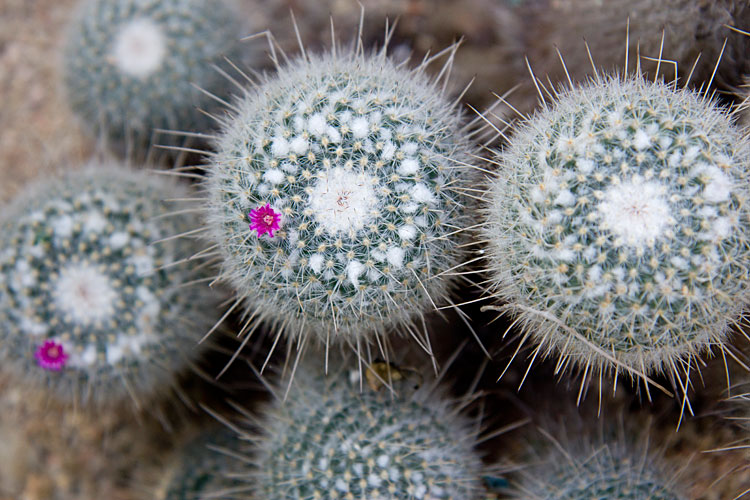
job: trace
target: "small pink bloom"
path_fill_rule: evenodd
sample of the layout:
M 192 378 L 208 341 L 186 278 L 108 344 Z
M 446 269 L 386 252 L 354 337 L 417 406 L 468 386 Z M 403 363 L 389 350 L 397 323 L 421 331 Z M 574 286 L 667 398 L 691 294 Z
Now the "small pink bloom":
M 69 356 L 64 351 L 63 345 L 51 340 L 47 340 L 36 350 L 35 355 L 39 365 L 44 369 L 54 371 L 60 371 L 64 366 Z
M 259 237 L 266 233 L 273 237 L 273 231 L 278 230 L 280 225 L 281 214 L 276 212 L 269 204 L 251 210 L 248 215 L 251 221 L 249 226 L 251 230 L 256 230 Z

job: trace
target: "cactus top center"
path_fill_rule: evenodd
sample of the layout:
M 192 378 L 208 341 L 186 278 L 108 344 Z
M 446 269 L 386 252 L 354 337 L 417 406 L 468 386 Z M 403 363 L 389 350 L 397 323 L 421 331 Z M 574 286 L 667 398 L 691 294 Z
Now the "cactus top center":
M 317 183 L 313 186 L 310 196 L 310 206 L 317 221 L 329 234 L 334 235 L 340 232 L 355 232 L 365 226 L 373 216 L 373 209 L 377 208 L 377 197 L 374 188 L 377 182 L 375 178 L 364 173 L 357 173 L 337 167 L 320 173 Z
M 139 17 L 123 25 L 116 36 L 112 54 L 113 61 L 117 68 L 124 73 L 135 78 L 145 79 L 160 68 L 166 56 L 166 40 L 161 28 L 151 20 Z
M 98 271 L 95 267 L 86 264 L 68 267 L 62 271 L 56 283 L 54 297 L 56 306 L 62 314 L 69 315 L 75 323 L 86 325 L 109 318 L 115 312 L 115 303 L 118 297 L 107 276 Z
M 622 238 L 624 244 L 639 247 L 645 245 L 652 247 L 656 241 L 670 225 L 675 225 L 675 220 L 671 216 L 671 210 L 665 198 L 666 188 L 657 182 L 645 181 L 639 176 L 634 176 L 632 180 L 610 186 L 602 195 L 602 199 L 598 206 L 598 211 L 603 225 L 617 237 Z

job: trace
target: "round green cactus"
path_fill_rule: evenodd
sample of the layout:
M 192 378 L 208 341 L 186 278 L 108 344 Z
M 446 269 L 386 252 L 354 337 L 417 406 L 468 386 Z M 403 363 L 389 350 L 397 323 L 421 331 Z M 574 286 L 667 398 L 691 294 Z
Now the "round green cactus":
M 213 498 L 231 499 L 238 498 L 247 498 L 246 494 L 256 487 L 240 480 L 236 475 L 243 463 L 237 459 L 239 441 L 234 431 L 227 429 L 220 429 L 205 432 L 195 438 L 182 448 L 169 467 L 162 485 L 156 495 L 157 500 L 199 500 Z
M 666 468 L 657 457 L 639 450 L 633 450 L 621 440 L 601 443 L 597 447 L 591 443 L 574 445 L 566 444 L 562 452 L 556 448 L 543 457 L 539 465 L 524 473 L 520 481 L 515 485 L 512 497 L 528 500 L 684 500 L 688 497 L 678 491 L 673 478 L 666 472 Z
M 198 88 L 225 98 L 229 93 L 229 80 L 213 67 L 223 55 L 238 60 L 239 27 L 234 7 L 224 0 L 90 0 L 83 3 L 69 31 L 63 57 L 64 76 L 71 105 L 85 125 L 116 146 L 124 145 L 131 148 L 146 146 L 155 128 L 195 132 L 203 131 L 210 124 L 201 110 L 210 110 L 213 101 Z
M 333 53 L 295 60 L 256 89 L 252 89 L 236 106 L 239 111 L 228 121 L 220 137 L 209 169 L 207 217 L 213 239 L 225 258 L 221 277 L 232 285 L 254 318 L 267 319 L 293 339 L 310 333 L 325 342 L 341 339 L 353 346 L 395 326 L 408 325 L 446 296 L 452 281 L 445 273 L 461 263 L 460 230 L 465 224 L 462 210 L 471 150 L 456 107 L 444 97 L 439 83 L 428 79 L 422 69 L 410 71 L 395 65 L 382 53 L 371 55 Z
M 0 352 L 3 368 L 18 380 L 46 387 L 51 394 L 63 400 L 105 403 L 131 396 L 136 398 L 172 383 L 176 374 L 198 350 L 193 348 L 214 315 L 212 293 L 204 287 L 184 286 L 203 276 L 192 270 L 189 262 L 181 262 L 198 251 L 198 241 L 185 239 L 157 241 L 195 228 L 199 223 L 197 216 L 181 213 L 169 215 L 177 206 L 165 204 L 162 200 L 190 197 L 186 189 L 148 174 L 113 165 L 93 165 L 50 180 L 40 180 L 20 195 L 2 214 L 0 240 Z
M 508 147 L 497 155 L 498 169 L 486 196 L 482 234 L 487 243 L 487 267 L 491 277 L 490 293 L 510 304 L 503 309 L 514 312 L 543 352 L 557 351 L 564 366 L 570 363 L 626 371 L 641 377 L 657 371 L 676 371 L 706 347 L 721 345 L 750 296 L 750 224 L 748 213 L 750 147 L 741 130 L 733 124 L 729 114 L 704 96 L 663 83 L 651 83 L 636 77 L 612 77 L 560 93 L 555 103 L 519 126 Z
M 279 402 L 266 411 L 264 434 L 258 437 L 257 470 L 253 479 L 258 488 L 255 498 L 283 500 L 344 499 L 350 498 L 415 500 L 420 499 L 478 500 L 482 497 L 482 464 L 473 448 L 476 438 L 469 421 L 456 410 L 453 403 L 442 395 L 404 388 L 396 395 L 386 390 L 360 392 L 357 372 L 338 371 L 325 377 L 308 367 L 296 375 L 285 402 Z

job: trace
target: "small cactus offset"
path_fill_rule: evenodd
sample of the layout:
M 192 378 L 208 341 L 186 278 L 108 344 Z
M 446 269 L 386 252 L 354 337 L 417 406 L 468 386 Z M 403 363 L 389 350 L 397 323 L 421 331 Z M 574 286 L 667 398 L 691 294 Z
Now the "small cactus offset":
M 163 484 L 156 493 L 156 500 L 199 500 L 221 498 L 226 500 L 244 498 L 256 487 L 244 482 L 236 477 L 236 473 L 242 466 L 242 461 L 238 461 L 237 456 L 241 452 L 238 439 L 234 432 L 228 429 L 205 431 L 182 448 L 174 459 L 163 479 Z
M 248 92 L 235 106 L 240 110 L 225 124 L 209 169 L 207 216 L 212 236 L 225 258 L 221 277 L 233 286 L 254 318 L 268 320 L 292 339 L 311 334 L 324 342 L 340 340 L 355 346 L 394 326 L 408 325 L 447 296 L 452 279 L 444 274 L 461 263 L 459 232 L 464 225 L 463 208 L 471 151 L 456 106 L 443 95 L 440 82 L 427 78 L 423 69 L 407 70 L 390 62 L 384 51 L 370 55 L 347 51 L 300 58 L 280 69 L 278 75 Z
M 481 479 L 483 467 L 473 446 L 476 441 L 476 431 L 445 396 L 421 389 L 414 391 L 412 387 L 396 387 L 397 395 L 383 388 L 378 392 L 366 387 L 361 393 L 357 371 L 339 371 L 326 377 L 308 366 L 296 375 L 286 401 L 278 403 L 266 411 L 264 432 L 257 440 L 257 473 L 253 480 L 257 487 L 256 499 L 295 500 L 331 499 L 472 500 L 484 499 Z
M 676 484 L 674 473 L 669 473 L 666 466 L 659 457 L 626 443 L 621 437 L 597 443 L 592 443 L 590 438 L 576 434 L 554 447 L 550 446 L 537 465 L 524 472 L 513 489 L 512 498 L 531 500 L 686 500 L 687 496 L 680 491 Z
M 225 0 L 87 0 L 80 7 L 79 13 L 70 28 L 63 57 L 64 77 L 71 105 L 86 126 L 116 146 L 133 148 L 147 146 L 155 128 L 195 132 L 203 131 L 210 123 L 200 109 L 210 109 L 213 101 L 198 88 L 225 98 L 229 93 L 229 82 L 214 66 L 225 56 L 235 59 L 239 57 L 237 41 L 240 35 L 235 9 Z
M 750 143 L 726 112 L 704 96 L 663 83 L 652 83 L 637 77 L 611 77 L 561 92 L 555 101 L 518 127 L 507 148 L 497 155 L 498 171 L 486 195 L 482 236 L 488 242 L 487 265 L 492 281 L 489 292 L 510 304 L 503 308 L 518 315 L 529 336 L 541 345 L 538 352 L 557 351 L 561 364 L 620 370 L 642 377 L 650 373 L 687 371 L 693 357 L 710 346 L 723 346 L 730 324 L 738 319 L 750 296 L 750 221 L 748 215 Z
M 97 405 L 131 397 L 136 399 L 173 383 L 176 373 L 187 365 L 201 334 L 213 319 L 212 294 L 207 288 L 190 286 L 190 282 L 203 276 L 181 260 L 197 252 L 197 241 L 185 239 L 158 240 L 196 228 L 199 219 L 191 214 L 168 214 L 176 206 L 163 203 L 164 199 L 189 197 L 188 190 L 148 174 L 113 165 L 94 165 L 51 180 L 40 180 L 20 195 L 2 214 L 0 240 L 0 354 L 4 371 L 20 382 L 45 387 L 51 395 L 62 400 L 88 402 Z

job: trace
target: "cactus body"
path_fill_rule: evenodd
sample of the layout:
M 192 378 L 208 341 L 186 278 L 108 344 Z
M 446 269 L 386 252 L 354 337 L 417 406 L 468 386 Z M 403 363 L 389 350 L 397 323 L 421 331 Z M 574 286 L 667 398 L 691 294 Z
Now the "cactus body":
M 249 92 L 236 106 L 240 109 L 223 130 L 209 170 L 207 219 L 214 239 L 224 255 L 222 277 L 232 285 L 254 316 L 271 321 L 292 338 L 310 333 L 324 341 L 343 339 L 353 345 L 390 327 L 409 323 L 447 295 L 451 279 L 439 275 L 460 263 L 458 231 L 463 225 L 461 188 L 467 179 L 465 163 L 470 161 L 469 150 L 456 108 L 445 99 L 437 83 L 429 80 L 421 70 L 409 71 L 395 66 L 385 55 L 328 54 L 298 59 L 280 70 L 281 74 Z
M 714 80 L 723 84 L 725 88 L 740 85 L 742 76 L 749 69 L 744 55 L 749 48 L 748 41 L 734 35 L 728 27 L 745 28 L 750 20 L 750 7 L 742 0 L 719 0 L 705 1 L 683 0 L 633 0 L 626 2 L 615 0 L 534 0 L 530 2 L 522 2 L 518 8 L 523 19 L 530 19 L 528 29 L 531 33 L 529 55 L 536 73 L 542 77 L 549 74 L 553 81 L 567 81 L 567 76 L 561 65 L 557 49 L 561 52 L 570 76 L 575 80 L 581 81 L 594 71 L 587 50 L 582 50 L 584 39 L 588 45 L 595 65 L 608 71 L 624 68 L 626 46 L 629 50 L 631 69 L 638 55 L 654 59 L 662 55 L 661 71 L 670 76 L 674 75 L 674 62 L 680 78 L 684 80 L 692 73 L 691 82 L 697 86 L 711 78 L 721 54 L 721 62 Z M 657 63 L 642 57 L 640 64 L 644 70 L 652 71 Z
M 625 370 L 642 375 L 663 370 L 676 370 L 680 359 L 687 361 L 709 345 L 720 345 L 726 338 L 729 323 L 735 320 L 750 297 L 750 289 L 746 270 L 750 257 L 748 141 L 724 111 L 704 97 L 661 83 L 650 83 L 637 78 L 608 78 L 563 93 L 551 108 L 543 110 L 520 127 L 507 149 L 498 155 L 499 170 L 488 191 L 483 236 L 488 242 L 488 268 L 492 276 L 492 291 L 518 313 L 533 338 L 569 362 Z
M 541 465 L 526 473 L 517 486 L 513 498 L 522 498 L 528 500 L 671 500 L 683 500 L 687 498 L 676 490 L 673 479 L 664 471 L 665 467 L 658 458 L 641 451 L 634 451 L 622 441 L 603 442 L 598 446 L 573 444 L 562 453 L 556 449 L 542 459 Z
M 46 387 L 52 395 L 64 400 L 91 400 L 95 403 L 112 402 L 130 394 L 135 398 L 172 383 L 175 373 L 186 366 L 192 349 L 213 315 L 211 293 L 202 287 L 181 286 L 200 276 L 179 260 L 197 252 L 195 240 L 178 239 L 152 244 L 158 240 L 195 228 L 199 220 L 193 215 L 164 216 L 174 208 L 161 200 L 189 196 L 186 190 L 163 180 L 119 166 L 99 165 L 68 173 L 58 179 L 38 181 L 3 211 L 0 259 L 0 332 L 3 366 L 18 380 Z
M 161 1 L 139 0 L 95 0 L 84 3 L 70 28 L 63 58 L 66 85 L 71 104 L 86 126 L 110 141 L 114 146 L 141 147 L 147 145 L 155 128 L 193 132 L 203 131 L 209 124 L 201 109 L 211 109 L 213 101 L 196 87 L 226 98 L 229 92 L 229 82 L 212 65 L 220 63 L 221 55 L 237 60 L 239 56 L 236 42 L 240 35 L 236 15 L 228 3 L 220 0 L 171 0 Z
M 429 499 L 475 500 L 481 498 L 481 462 L 472 447 L 475 440 L 468 421 L 456 411 L 443 396 L 406 392 L 395 396 L 386 390 L 360 393 L 359 385 L 342 372 L 327 377 L 306 371 L 297 374 L 286 401 L 278 404 L 267 412 L 265 434 L 259 439 L 258 472 L 254 482 L 259 486 L 256 498 L 273 498 L 279 500 L 333 498 L 400 499 L 404 500 Z
M 220 429 L 205 432 L 194 439 L 181 449 L 170 468 L 164 485 L 157 495 L 158 500 L 200 500 L 212 498 L 232 499 L 237 498 L 247 498 L 247 492 L 255 488 L 234 477 L 234 473 L 241 467 L 236 458 L 238 451 L 238 440 L 234 432 L 227 429 Z

